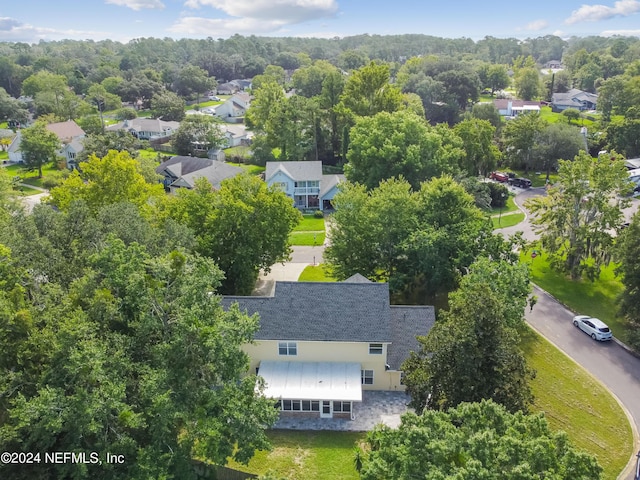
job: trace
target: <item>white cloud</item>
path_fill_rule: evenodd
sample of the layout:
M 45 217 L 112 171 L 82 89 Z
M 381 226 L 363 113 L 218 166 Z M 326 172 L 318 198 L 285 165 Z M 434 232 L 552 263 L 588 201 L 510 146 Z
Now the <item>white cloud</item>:
M 534 31 L 538 31 L 543 29 L 547 27 L 549 23 L 545 20 L 536 20 L 527 24 L 524 28 L 525 30 Z
M 217 37 L 226 37 L 235 34 L 266 34 L 281 31 L 283 27 L 323 18 L 334 17 L 338 11 L 336 0 L 185 0 L 185 6 L 194 9 L 202 7 L 211 7 L 227 15 L 227 18 L 206 18 L 199 16 L 185 16 L 172 25 L 169 30 L 182 35 L 205 35 Z
M 136 11 L 144 9 L 164 9 L 165 6 L 161 0 L 106 0 L 106 3 L 120 6 L 124 6 Z
M 8 17 L 0 17 L 0 41 L 21 42 L 34 43 L 40 40 L 75 39 L 83 39 L 99 37 L 109 38 L 109 32 L 86 31 L 80 30 L 60 30 L 52 28 L 43 27 L 39 27 L 23 23 L 15 19 Z
M 168 30 L 183 36 L 203 35 L 215 38 L 222 38 L 231 36 L 235 34 L 264 34 L 272 32 L 281 28 L 286 23 L 275 21 L 267 21 L 250 18 L 222 19 L 214 19 L 198 17 L 183 17 L 171 26 Z
M 572 24 L 581 22 L 605 20 L 617 16 L 628 16 L 640 11 L 640 1 L 636 0 L 620 0 L 615 2 L 613 7 L 598 4 L 594 5 L 583 5 L 577 10 L 573 11 L 570 17 L 565 20 L 565 24 Z
M 207 6 L 220 10 L 232 17 L 242 17 L 260 19 L 283 21 L 287 23 L 297 23 L 320 18 L 334 16 L 337 12 L 338 6 L 335 0 L 186 0 L 185 7 L 196 8 Z
M 604 37 L 617 36 L 640 36 L 640 29 L 637 29 L 633 30 L 606 30 L 600 33 L 600 35 Z

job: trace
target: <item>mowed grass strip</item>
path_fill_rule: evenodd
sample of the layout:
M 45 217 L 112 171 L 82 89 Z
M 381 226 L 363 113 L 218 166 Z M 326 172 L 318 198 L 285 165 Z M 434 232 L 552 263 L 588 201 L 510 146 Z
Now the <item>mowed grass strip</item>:
M 359 478 L 354 465 L 354 448 L 364 437 L 365 433 L 355 432 L 308 431 L 277 430 L 266 432 L 272 444 L 272 451 L 258 451 L 246 467 L 230 460 L 227 466 L 245 472 L 261 475 L 271 473 L 277 478 L 284 478 L 291 480 L 325 479 L 330 480 L 355 480 Z
M 525 326 L 521 331 L 522 344 L 529 366 L 536 370 L 536 377 L 531 383 L 535 400 L 532 412 L 544 412 L 549 424 L 553 429 L 565 431 L 574 445 L 587 452 L 596 456 L 604 471 L 604 479 L 616 479 L 630 458 L 633 448 L 633 438 L 630 425 L 621 407 L 605 387 L 562 352 L 529 327 Z
M 297 281 L 304 282 L 335 282 L 336 280 L 332 277 L 325 264 L 320 264 L 316 266 L 309 265 L 305 268 L 299 277 Z
M 549 293 L 576 313 L 588 315 L 601 319 L 610 327 L 614 335 L 624 342 L 627 336 L 627 331 L 623 320 L 616 315 L 618 310 L 617 299 L 624 289 L 622 282 L 615 275 L 615 265 L 611 264 L 602 270 L 600 277 L 593 282 L 586 279 L 575 281 L 560 273 L 553 271 L 549 265 L 546 254 L 543 252 L 534 259 L 524 253 L 520 258 L 530 266 L 533 282 Z
M 325 231 L 311 232 L 299 232 L 293 231 L 289 236 L 289 241 L 290 245 L 299 246 L 314 246 L 323 245 L 325 238 Z
M 299 224 L 292 231 L 303 231 L 310 232 L 325 231 L 325 222 L 324 218 L 317 218 L 313 215 L 305 214 L 303 218 Z
M 491 218 L 494 229 L 510 227 L 518 224 L 522 222 L 525 218 L 525 214 L 521 212 L 498 216 L 497 217 L 493 216 Z

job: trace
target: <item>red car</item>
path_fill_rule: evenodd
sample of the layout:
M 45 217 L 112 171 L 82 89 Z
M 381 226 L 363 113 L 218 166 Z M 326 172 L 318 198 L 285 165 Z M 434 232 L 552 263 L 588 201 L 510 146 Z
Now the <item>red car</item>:
M 509 178 L 508 174 L 501 172 L 493 172 L 490 174 L 490 178 L 499 182 L 506 182 L 510 179 Z

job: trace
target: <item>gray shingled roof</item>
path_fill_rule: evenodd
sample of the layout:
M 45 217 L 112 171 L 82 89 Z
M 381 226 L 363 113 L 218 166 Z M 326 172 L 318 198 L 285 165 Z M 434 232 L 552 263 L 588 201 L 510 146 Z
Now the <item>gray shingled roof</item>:
M 373 283 L 372 281 L 362 275 L 358 273 L 356 273 L 342 282 L 344 283 Z
M 279 169 L 295 181 L 322 180 L 322 161 L 286 161 L 284 162 L 266 162 L 266 166 L 265 179 L 267 182 L 276 174 Z
M 274 297 L 223 297 L 222 304 L 226 308 L 236 301 L 242 310 L 250 314 L 260 313 L 260 327 L 255 336 L 256 340 L 336 341 L 385 343 L 392 341 L 388 284 L 379 283 L 276 282 Z
M 435 323 L 435 310 L 433 306 L 394 306 L 390 307 L 391 313 L 391 329 L 392 343 L 388 346 L 387 361 L 392 370 L 400 370 L 403 362 L 408 358 L 411 351 L 420 351 L 420 344 L 415 336 L 426 336 Z
M 342 182 L 346 181 L 346 177 L 341 174 L 333 174 L 329 175 L 322 175 L 321 184 L 320 198 L 324 197 L 332 188 Z

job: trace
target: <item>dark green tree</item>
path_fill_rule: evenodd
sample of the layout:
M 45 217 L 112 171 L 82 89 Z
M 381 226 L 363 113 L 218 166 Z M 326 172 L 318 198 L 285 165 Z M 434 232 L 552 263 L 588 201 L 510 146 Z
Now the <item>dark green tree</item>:
M 185 115 L 185 101 L 180 97 L 174 93 L 169 91 L 164 91 L 159 93 L 154 94 L 151 100 L 151 107 L 157 116 L 166 121 L 179 121 L 183 119 Z
M 483 401 L 478 403 L 464 403 L 445 412 L 428 410 L 421 415 L 409 414 L 403 416 L 400 426 L 396 429 L 380 425 L 366 435 L 366 443 L 357 451 L 360 477 L 364 480 L 373 480 L 384 478 L 407 480 L 414 478 L 469 478 L 491 480 L 517 480 L 539 478 L 553 478 L 559 480 L 598 480 L 602 478 L 602 468 L 595 458 L 584 453 L 571 444 L 566 433 L 555 431 L 550 427 L 543 414 L 527 415 L 520 412 L 514 414 L 492 401 Z
M 403 366 L 406 387 L 411 396 L 413 405 L 420 413 L 426 408 L 446 409 L 464 402 L 474 402 L 491 399 L 503 405 L 511 412 L 526 411 L 533 398 L 528 382 L 533 376 L 519 347 L 517 329 L 522 325 L 524 309 L 531 290 L 527 266 L 501 261 L 491 261 L 486 258 L 481 258 L 469 267 L 469 273 L 460 281 L 460 288 L 449 296 L 449 310 L 441 313 L 441 317 L 426 337 L 420 338 L 422 349 L 417 353 L 413 352 Z
M 42 177 L 42 167 L 56 159 L 56 153 L 62 146 L 60 141 L 57 135 L 47 129 L 45 122 L 36 122 L 34 125 L 21 131 L 21 138 L 20 149 L 24 163 L 31 170 L 37 170 L 39 177 Z
M 620 262 L 616 272 L 621 275 L 621 280 L 625 287 L 620 299 L 620 312 L 627 322 L 628 328 L 628 337 L 630 342 L 635 348 L 640 349 L 640 260 L 640 214 L 636 213 L 632 219 L 628 227 L 622 231 L 616 246 L 616 259 Z
M 181 123 L 179 128 L 172 138 L 171 142 L 174 149 L 178 155 L 191 155 L 195 156 L 199 153 L 205 157 L 208 150 L 214 148 L 221 147 L 225 140 L 224 134 L 219 122 L 213 117 L 206 115 L 187 115 Z

